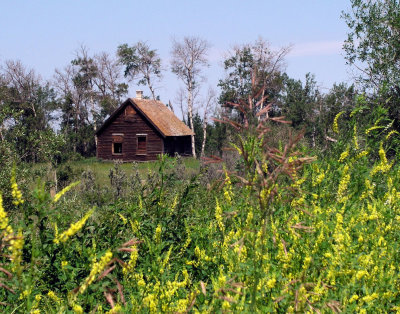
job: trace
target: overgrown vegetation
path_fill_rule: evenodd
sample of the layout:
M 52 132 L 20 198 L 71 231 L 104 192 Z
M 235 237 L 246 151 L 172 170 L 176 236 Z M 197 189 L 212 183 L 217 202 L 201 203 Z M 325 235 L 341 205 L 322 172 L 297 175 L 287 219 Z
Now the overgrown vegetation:
M 392 149 L 398 134 L 378 121 L 384 122 L 384 110 L 377 121 L 363 126 L 358 123 L 362 106 L 350 113 L 351 121 L 346 121 L 342 112 L 335 117 L 333 128 L 338 141 L 331 149 L 331 156 L 312 160 L 305 156 L 304 149 L 297 150 L 294 141 L 283 144 L 281 148 L 271 148 L 263 137 L 259 138 L 249 129 L 236 147 L 241 157 L 236 166 L 237 170 L 222 169 L 222 184 L 219 188 L 206 177 L 205 168 L 198 174 L 186 177 L 183 162 L 163 156 L 144 181 L 136 171 L 127 176 L 118 164 L 110 173 L 112 184 L 107 188 L 95 184 L 92 174 L 84 174 L 80 182 L 73 183 L 52 197 L 40 183 L 33 192 L 23 191 L 19 184 L 24 173 L 12 171 L 9 188 L 2 192 L 1 215 L 1 308 L 7 312 L 55 312 L 59 311 L 98 312 L 142 311 L 146 312 L 225 311 L 286 311 L 290 312 L 317 311 L 345 311 L 398 310 L 399 258 L 397 247 L 400 224 L 399 203 L 399 167 L 388 159 L 387 151 Z M 344 125 L 353 130 L 349 137 Z
M 305 83 L 291 79 L 280 68 L 285 49 L 269 58 L 261 58 L 269 48 L 262 42 L 237 48 L 226 61 L 227 79 L 220 81 L 222 107 L 214 123 L 205 125 L 198 114 L 193 116 L 193 128 L 208 132 L 206 153 L 213 156 L 200 160 L 163 156 L 155 163 L 114 164 L 81 158 L 92 155 L 97 118 L 104 117 L 124 93 L 126 86 L 118 80 L 117 89 L 99 91 L 101 78 L 99 66 L 110 61 L 106 55 L 89 58 L 84 50 L 58 78 L 65 93 L 58 99 L 49 85 L 42 84 L 35 74 L 24 69 L 21 64 L 8 62 L 0 80 L 0 311 L 8 313 L 32 313 L 207 312 L 399 312 L 400 258 L 398 247 L 400 231 L 400 182 L 398 117 L 395 105 L 398 101 L 397 63 L 389 64 L 387 56 L 398 49 L 397 41 L 381 27 L 372 27 L 382 19 L 395 31 L 400 28 L 396 22 L 399 1 L 366 1 L 352 0 L 352 12 L 344 15 L 351 31 L 345 48 L 350 63 L 366 62 L 370 72 L 357 87 L 337 84 L 326 94 L 319 93 L 314 76 L 307 75 Z M 120 55 L 125 57 L 128 74 L 137 80 L 137 62 L 148 53 L 160 64 L 158 54 L 143 43 L 135 46 L 120 45 Z M 51 113 L 56 107 L 62 111 L 61 132 L 57 133 L 50 127 Z M 385 37 L 387 46 L 381 46 L 379 40 Z M 91 105 L 102 104 L 99 112 Z M 15 84 L 17 75 L 23 84 Z

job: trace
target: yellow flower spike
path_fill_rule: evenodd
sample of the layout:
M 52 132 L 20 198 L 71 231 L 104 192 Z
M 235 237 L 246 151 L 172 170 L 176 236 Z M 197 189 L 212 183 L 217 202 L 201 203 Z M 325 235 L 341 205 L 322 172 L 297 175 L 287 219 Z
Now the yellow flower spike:
M 353 130 L 353 141 L 354 147 L 357 151 L 359 148 L 357 136 L 357 126 L 355 123 Z
M 177 205 L 178 201 L 178 195 L 175 195 L 173 203 L 170 208 L 171 213 L 173 213 Z
M 160 243 L 161 242 L 161 238 L 162 228 L 160 224 L 158 224 L 157 229 L 156 227 L 155 233 L 153 238 L 156 243 Z
M 375 126 L 377 125 L 373 126 L 367 129 L 365 132 L 366 135 L 370 135 L 368 134 L 375 130 L 378 129 L 382 129 L 386 127 L 384 126 Z
M 126 265 L 122 270 L 123 270 L 123 274 L 126 275 L 133 271 L 136 265 L 136 264 L 138 257 L 138 250 L 136 245 L 132 245 L 134 246 L 131 246 L 132 252 L 131 250 L 130 258 L 129 262 Z
M 393 130 L 389 132 L 385 138 L 385 140 L 387 140 L 394 134 L 400 135 L 400 133 L 398 131 L 394 130 Z
M 21 228 L 20 230 L 19 228 L 18 233 L 14 239 L 10 241 L 11 247 L 10 246 L 11 254 L 11 259 L 13 263 L 13 265 L 12 270 L 18 272 L 16 273 L 21 274 L 22 270 L 21 266 L 22 258 L 22 252 L 24 244 L 24 240 L 22 232 Z
M 57 304 L 61 303 L 61 299 L 58 297 L 56 295 L 53 291 L 50 290 L 47 294 L 48 297 L 56 303 L 59 303 Z
M 106 313 L 110 314 L 119 313 L 122 311 L 122 306 L 118 304 L 114 306 L 115 307 Z
M 350 196 L 346 196 L 346 192 L 349 184 L 350 183 L 350 179 L 351 177 L 349 173 L 349 166 L 347 165 L 345 165 L 344 169 L 343 167 L 342 177 L 341 181 L 339 183 L 337 195 L 338 202 L 341 203 L 345 202 L 348 198 Z
M 217 200 L 216 198 L 215 220 L 216 219 L 218 227 L 223 233 L 225 229 L 225 227 L 223 223 L 222 213 L 222 209 L 219 204 L 218 199 Z
M 140 227 L 140 224 L 136 220 L 132 222 L 130 219 L 129 220 L 133 234 L 135 234 L 139 231 Z
M 379 154 L 382 164 L 385 164 L 386 166 L 387 162 L 386 153 L 383 148 L 383 144 L 382 142 L 380 143 Z
M 62 233 L 56 238 L 52 241 L 57 244 L 60 242 L 65 242 L 71 237 L 81 230 L 88 219 L 90 218 L 94 211 L 94 207 L 80 220 L 78 222 L 70 224 L 70 228 Z
M 368 155 L 368 151 L 364 151 L 360 152 L 356 157 L 356 160 Z
M 17 206 L 24 203 L 24 201 L 22 197 L 22 194 L 18 187 L 16 180 L 15 165 L 12 170 L 12 173 L 10 181 L 11 183 L 11 187 L 12 191 L 11 192 L 13 199 L 13 204 Z
M 225 178 L 224 191 L 224 196 L 226 201 L 230 206 L 232 202 L 233 193 L 232 188 L 232 184 L 230 178 L 226 169 L 224 165 Z
M 74 187 L 80 184 L 80 181 L 77 181 L 72 183 L 63 189 L 54 196 L 53 201 L 54 203 L 58 202 L 61 197 L 70 190 Z
M 121 214 L 119 212 L 118 214 L 122 221 L 124 225 L 129 221 Z
M 9 227 L 9 220 L 6 212 L 3 206 L 3 201 L 1 193 L 0 194 L 0 229 L 5 230 L 6 230 L 5 238 L 8 234 L 13 232 L 12 229 L 10 231 L 12 232 L 7 232 L 7 227 Z
M 335 133 L 339 134 L 338 121 L 338 120 L 342 114 L 343 115 L 345 112 L 346 111 L 342 111 L 340 112 L 335 116 L 332 128 Z
M 267 287 L 271 289 L 275 287 L 276 281 L 276 280 L 277 279 L 273 278 L 269 280 L 268 280 L 266 284 Z
M 79 314 L 83 314 L 83 310 L 81 306 L 79 305 L 75 304 L 74 303 L 73 308 L 74 313 Z
M 342 152 L 339 159 L 338 158 L 338 162 L 343 162 L 349 155 L 350 151 L 350 147 L 348 146 L 346 150 Z
M 99 262 L 97 262 L 93 263 L 91 271 L 89 275 L 81 286 L 79 290 L 79 293 L 84 293 L 84 292 L 93 281 L 95 280 L 96 276 L 100 274 L 111 260 L 112 258 L 112 253 L 109 251 L 107 251 L 104 256 L 102 256 Z

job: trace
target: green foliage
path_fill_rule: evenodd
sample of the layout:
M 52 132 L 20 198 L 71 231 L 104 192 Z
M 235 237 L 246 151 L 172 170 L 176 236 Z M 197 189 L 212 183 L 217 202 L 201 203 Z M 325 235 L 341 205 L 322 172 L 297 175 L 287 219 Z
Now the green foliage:
M 221 94 L 219 98 L 220 104 L 237 103 L 241 101 L 247 101 L 249 97 L 253 95 L 255 89 L 263 91 L 261 97 L 267 97 L 263 102 L 274 102 L 282 86 L 281 70 L 283 59 L 289 49 L 285 48 L 279 50 L 275 51 L 270 48 L 268 43 L 261 39 L 253 43 L 234 48 L 230 57 L 224 60 L 224 68 L 227 73 L 226 78 L 219 81 L 218 85 L 221 89 Z M 256 87 L 254 84 L 256 81 Z
M 156 99 L 154 88 L 155 82 L 161 79 L 161 60 L 156 50 L 151 50 L 149 46 L 144 42 L 140 41 L 131 47 L 126 44 L 120 45 L 117 50 L 117 54 L 121 63 L 125 66 L 124 75 L 132 80 L 137 80 L 138 85 L 147 85 L 152 93 L 152 98 Z
M 398 39 L 398 35 L 400 30 L 400 5 L 398 0 L 387 0 L 372 1 L 352 0 L 351 3 L 352 8 L 350 12 L 344 12 L 343 16 L 349 28 L 348 38 L 345 43 L 344 48 L 347 60 L 350 65 L 355 65 L 360 70 L 360 80 L 362 84 L 367 90 L 371 92 L 372 96 L 385 102 L 385 106 L 389 111 L 389 115 L 394 121 L 394 127 L 400 131 L 399 112 L 399 108 L 398 104 L 400 97 L 400 69 L 399 65 L 400 43 Z
M 365 78 L 364 82 L 370 85 L 380 86 L 384 81 L 394 88 L 398 88 L 400 85 L 399 77 L 400 77 L 398 56 L 400 52 L 400 43 L 398 39 L 398 33 L 400 29 L 400 5 L 398 0 L 383 0 L 375 1 L 351 0 L 351 4 L 352 8 L 350 12 L 344 12 L 343 15 L 349 29 L 348 37 L 345 43 L 344 48 L 347 54 L 346 58 L 350 64 L 356 64 L 360 63 L 365 70 L 364 74 L 369 76 Z

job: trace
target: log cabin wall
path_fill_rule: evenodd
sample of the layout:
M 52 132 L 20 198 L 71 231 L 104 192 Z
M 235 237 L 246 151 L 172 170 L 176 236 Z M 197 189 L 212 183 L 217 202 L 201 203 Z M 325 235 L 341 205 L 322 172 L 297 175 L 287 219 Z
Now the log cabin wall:
M 128 104 L 98 136 L 97 158 L 108 160 L 139 161 L 156 160 L 158 155 L 164 153 L 164 144 L 163 139 L 159 132 L 140 114 L 142 113 L 136 111 L 131 104 Z

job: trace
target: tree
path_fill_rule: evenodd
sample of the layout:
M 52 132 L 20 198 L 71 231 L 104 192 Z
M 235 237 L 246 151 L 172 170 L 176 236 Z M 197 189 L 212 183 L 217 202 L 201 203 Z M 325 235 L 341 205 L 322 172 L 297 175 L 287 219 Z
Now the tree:
M 258 110 L 262 110 L 267 104 L 275 101 L 282 86 L 282 81 L 281 72 L 284 67 L 284 59 L 291 47 L 285 47 L 278 50 L 272 50 L 267 42 L 260 38 L 254 43 L 234 47 L 229 56 L 224 62 L 224 68 L 227 73 L 226 78 L 219 81 L 218 85 L 221 89 L 221 93 L 219 99 L 220 104 L 230 107 L 230 103 L 249 102 L 255 104 L 258 100 L 263 99 L 263 104 L 260 106 L 252 106 Z M 254 93 L 255 90 L 260 90 L 260 93 Z M 253 98 L 254 95 L 257 95 L 257 99 Z
M 305 79 L 304 87 L 301 80 L 296 80 L 288 77 L 285 73 L 284 77 L 284 84 L 281 95 L 280 100 L 281 113 L 287 120 L 291 121 L 292 125 L 295 129 L 304 130 L 305 132 L 305 136 L 311 139 L 312 146 L 316 146 L 316 137 L 321 134 L 319 127 L 321 126 L 320 119 L 324 110 L 324 107 L 322 103 L 322 96 L 318 88 L 314 75 L 307 73 Z
M 64 133 L 69 135 L 73 151 L 78 152 L 84 155 L 93 155 L 96 149 L 96 145 L 94 133 L 107 115 L 111 114 L 120 102 L 122 96 L 127 93 L 128 85 L 121 81 L 121 68 L 118 62 L 105 53 L 90 56 L 86 48 L 82 47 L 77 52 L 75 57 L 68 66 L 61 70 L 56 69 L 54 84 L 59 94 L 62 114 L 61 128 Z
M 352 8 L 350 12 L 343 12 L 342 16 L 346 22 L 349 28 L 348 38 L 345 42 L 344 47 L 348 64 L 356 67 L 360 72 L 359 79 L 363 87 L 368 91 L 373 91 L 376 97 L 381 97 L 381 102 L 389 111 L 389 115 L 394 121 L 394 127 L 400 130 L 400 107 L 397 105 L 400 100 L 400 2 L 396 0 L 351 0 L 351 4 Z
M 387 82 L 391 86 L 398 89 L 400 85 L 400 6 L 399 0 L 351 0 L 352 11 L 347 13 L 342 14 L 350 30 L 344 46 L 348 63 L 352 65 L 356 65 L 362 72 L 362 78 L 365 83 L 379 87 L 383 82 Z
M 189 127 L 194 131 L 193 118 L 194 100 L 196 92 L 200 86 L 200 82 L 204 79 L 201 75 L 202 69 L 208 65 L 207 54 L 210 44 L 206 41 L 198 37 L 185 37 L 182 42 L 173 41 L 171 67 L 172 72 L 176 74 L 178 78 L 182 81 L 185 87 L 187 95 L 187 107 Z M 196 159 L 195 139 L 193 134 L 192 137 L 192 154 Z
M 203 125 L 202 130 L 203 136 L 200 155 L 202 157 L 204 157 L 207 137 L 207 130 L 209 114 L 211 110 L 215 105 L 216 99 L 216 93 L 214 89 L 210 88 L 209 88 L 205 101 L 203 119 Z
M 117 53 L 120 63 L 125 66 L 125 77 L 128 77 L 132 80 L 137 80 L 138 85 L 147 85 L 149 88 L 153 99 L 156 99 L 154 84 L 162 79 L 161 70 L 161 60 L 156 50 L 151 50 L 147 43 L 140 41 L 130 48 L 127 44 L 120 45 L 118 48 Z
M 55 95 L 47 82 L 43 83 L 39 75 L 32 69 L 27 69 L 21 62 L 8 60 L 1 68 L 0 81 L 0 136 L 2 140 L 11 143 L 22 160 L 36 162 L 42 160 L 42 156 L 41 152 L 46 136 L 40 137 L 46 132 L 51 131 L 50 124 L 54 107 Z
M 119 105 L 122 101 L 122 98 L 128 94 L 128 85 L 122 79 L 122 69 L 119 61 L 110 56 L 108 53 L 103 52 L 94 56 L 95 63 L 97 68 L 97 76 L 93 78 L 97 89 L 97 100 L 101 109 L 99 120 L 102 121 L 106 116 L 111 114 Z

